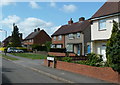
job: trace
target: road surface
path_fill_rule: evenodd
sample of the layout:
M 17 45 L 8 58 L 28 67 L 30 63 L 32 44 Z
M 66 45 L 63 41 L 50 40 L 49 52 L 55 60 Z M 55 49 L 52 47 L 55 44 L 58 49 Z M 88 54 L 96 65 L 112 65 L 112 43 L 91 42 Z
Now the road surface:
M 18 65 L 10 61 L 3 59 L 2 60 L 2 83 L 62 83 L 62 82 L 51 78 L 47 76 L 34 71 L 26 68 L 20 65 Z

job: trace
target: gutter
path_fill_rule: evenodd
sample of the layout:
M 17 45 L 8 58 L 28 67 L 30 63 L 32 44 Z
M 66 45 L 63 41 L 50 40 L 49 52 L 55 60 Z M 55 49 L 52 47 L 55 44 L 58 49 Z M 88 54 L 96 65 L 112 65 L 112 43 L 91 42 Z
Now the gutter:
M 93 20 L 91 21 L 101 19 L 109 17 L 116 16 L 120 15 L 119 11 L 118 13 L 108 15 L 95 18 L 91 18 L 88 20 Z

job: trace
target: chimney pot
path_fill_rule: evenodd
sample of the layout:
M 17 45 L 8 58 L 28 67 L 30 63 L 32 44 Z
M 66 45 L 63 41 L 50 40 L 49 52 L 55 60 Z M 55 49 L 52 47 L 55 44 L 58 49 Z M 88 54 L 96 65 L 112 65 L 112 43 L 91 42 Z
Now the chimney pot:
M 69 22 L 68 20 L 68 24 L 71 25 L 73 22 L 72 17 Z
M 86 20 L 84 19 L 86 18 L 83 17 L 79 18 L 79 20 L 80 22 Z
M 38 29 L 34 29 L 34 32 L 38 31 L 36 30 Z
M 40 31 L 40 28 L 38 28 L 38 31 Z

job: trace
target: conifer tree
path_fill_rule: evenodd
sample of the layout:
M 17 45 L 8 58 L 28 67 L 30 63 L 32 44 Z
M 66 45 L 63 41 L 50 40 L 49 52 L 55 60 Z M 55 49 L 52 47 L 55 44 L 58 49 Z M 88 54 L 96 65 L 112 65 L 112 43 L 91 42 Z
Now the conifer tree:
M 13 30 L 11 40 L 11 46 L 14 47 L 20 47 L 21 45 L 21 40 L 19 35 L 19 31 L 18 27 L 14 24 L 13 25 Z
M 107 64 L 112 67 L 112 68 L 120 73 L 120 30 L 118 28 L 118 23 L 115 21 L 113 21 L 113 28 L 112 32 L 111 37 L 108 41 L 107 43 L 106 54 L 108 61 L 107 59 Z

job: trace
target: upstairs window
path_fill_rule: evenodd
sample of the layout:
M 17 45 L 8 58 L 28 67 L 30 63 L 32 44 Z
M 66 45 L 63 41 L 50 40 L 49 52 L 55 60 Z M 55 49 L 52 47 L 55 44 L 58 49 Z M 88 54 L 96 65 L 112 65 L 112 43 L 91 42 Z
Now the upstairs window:
M 106 30 L 106 20 L 104 18 L 103 20 L 99 20 L 99 30 Z
M 62 35 L 59 35 L 58 38 L 58 40 L 62 40 Z
M 80 38 L 80 33 L 77 33 L 76 37 L 79 38 Z
M 53 40 L 56 41 L 56 36 L 55 37 L 54 35 Z
M 73 39 L 74 38 L 73 34 L 69 34 L 68 37 L 69 39 Z

